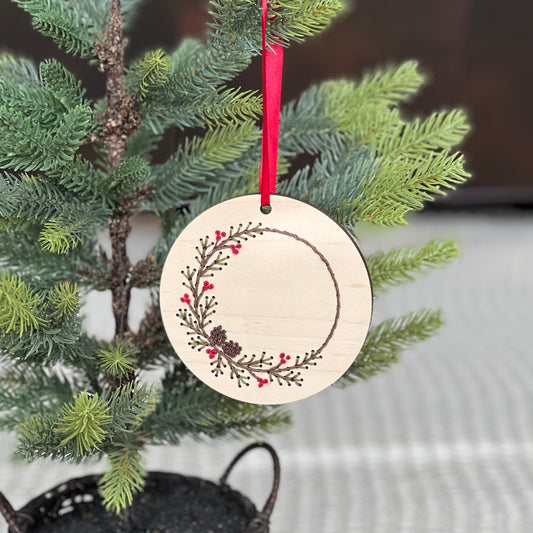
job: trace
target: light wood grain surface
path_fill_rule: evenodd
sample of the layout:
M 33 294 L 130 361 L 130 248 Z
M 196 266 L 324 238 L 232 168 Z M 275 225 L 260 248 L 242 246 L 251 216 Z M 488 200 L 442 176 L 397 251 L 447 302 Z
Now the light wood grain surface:
M 368 273 L 362 256 L 351 236 L 330 217 L 306 203 L 277 195 L 272 198 L 272 214 L 261 214 L 259 195 L 248 195 L 221 203 L 200 215 L 184 230 L 171 249 L 163 271 L 160 294 L 163 319 L 167 333 L 177 353 L 194 374 L 214 389 L 238 400 L 262 404 L 280 404 L 305 398 L 331 385 L 343 374 L 357 356 L 368 331 L 372 308 L 372 294 Z

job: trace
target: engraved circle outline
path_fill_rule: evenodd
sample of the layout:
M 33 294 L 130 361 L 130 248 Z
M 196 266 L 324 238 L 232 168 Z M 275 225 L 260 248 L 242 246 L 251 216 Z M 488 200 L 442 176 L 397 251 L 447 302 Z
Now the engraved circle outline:
M 317 350 L 310 352 L 314 358 L 321 358 L 321 352 L 328 344 L 332 338 L 339 321 L 341 309 L 341 304 L 340 291 L 338 283 L 330 263 L 321 251 L 314 245 L 306 239 L 294 233 L 276 228 L 263 227 L 259 222 L 257 233 L 261 234 L 265 232 L 270 233 L 274 233 L 286 236 L 304 244 L 316 254 L 324 264 L 333 283 L 336 297 L 336 308 L 335 315 L 331 329 L 323 342 Z M 204 291 L 199 291 L 200 279 L 204 276 L 198 275 L 194 288 L 190 290 L 193 294 L 194 309 L 198 310 L 199 302 Z M 226 241 L 233 240 L 238 242 L 238 236 L 243 235 L 248 235 L 250 222 L 246 229 L 229 236 Z M 269 370 L 277 366 L 264 370 L 256 369 L 253 371 L 239 367 L 246 371 L 251 377 L 258 378 L 254 373 L 261 374 L 269 374 Z M 282 371 L 290 371 L 296 368 L 308 368 L 307 364 L 302 364 L 298 363 L 290 367 L 282 368 Z M 203 337 L 208 340 L 211 336 L 206 331 L 204 327 L 200 327 Z M 231 357 L 226 354 L 221 354 L 217 351 L 229 364 L 232 368 Z M 297 385 L 301 386 L 302 382 L 296 382 Z M 212 251 L 213 253 L 216 248 L 216 244 Z M 239 380 L 239 388 L 242 387 Z M 238 225 L 242 228 L 242 223 Z M 289 386 L 292 384 L 288 381 Z

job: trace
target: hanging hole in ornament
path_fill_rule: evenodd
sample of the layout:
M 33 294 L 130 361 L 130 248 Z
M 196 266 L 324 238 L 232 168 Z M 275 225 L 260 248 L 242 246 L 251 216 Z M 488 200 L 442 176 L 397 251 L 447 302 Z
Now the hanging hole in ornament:
M 267 205 L 261 205 L 260 208 L 261 213 L 267 215 L 271 213 L 272 211 L 272 206 L 269 204 L 265 204 Z

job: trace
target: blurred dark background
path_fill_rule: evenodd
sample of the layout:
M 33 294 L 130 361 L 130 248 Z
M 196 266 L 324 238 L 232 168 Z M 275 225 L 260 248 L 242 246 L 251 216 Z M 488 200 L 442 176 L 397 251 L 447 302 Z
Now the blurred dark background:
M 416 57 L 430 76 L 430 83 L 408 107 L 408 113 L 419 114 L 460 105 L 468 110 L 474 129 L 462 148 L 475 179 L 445 200 L 449 205 L 480 204 L 533 205 L 533 97 L 533 2 L 528 0 L 358 0 L 356 9 L 335 24 L 330 30 L 300 46 L 292 46 L 286 54 L 283 98 L 286 102 L 314 82 L 333 77 L 352 77 L 375 65 Z M 147 0 L 132 32 L 128 54 L 134 57 L 147 48 L 161 46 L 168 50 L 184 36 L 203 37 L 207 20 L 205 0 Z M 0 0 L 0 48 L 27 55 L 39 60 L 51 56 L 59 57 L 85 82 L 91 96 L 99 96 L 103 90 L 102 78 L 95 70 L 60 53 L 52 42 L 32 30 L 29 16 L 8 0 Z M 260 59 L 239 78 L 239 83 L 246 88 L 260 88 L 261 80 Z

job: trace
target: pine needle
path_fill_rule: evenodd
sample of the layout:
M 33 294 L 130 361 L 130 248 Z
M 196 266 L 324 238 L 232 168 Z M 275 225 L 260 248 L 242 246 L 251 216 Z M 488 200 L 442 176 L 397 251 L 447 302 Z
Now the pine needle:
M 459 249 L 454 241 L 443 241 L 435 240 L 420 249 L 410 248 L 393 249 L 387 252 L 377 252 L 367 257 L 366 261 L 372 282 L 373 291 L 379 291 L 384 289 L 386 285 L 396 285 L 404 281 L 411 281 L 415 279 L 414 274 L 421 272 L 428 268 L 434 268 L 439 267 L 454 260 L 459 255 Z
M 56 316 L 60 318 L 73 316 L 79 310 L 80 297 L 77 284 L 67 281 L 55 286 L 48 297 L 48 302 L 52 307 L 53 309 L 49 315 L 53 317 Z
M 61 445 L 64 445 L 71 441 L 75 441 L 77 454 L 81 456 L 98 448 L 106 436 L 106 431 L 104 428 L 110 423 L 111 419 L 109 415 L 109 407 L 105 401 L 99 399 L 98 394 L 89 395 L 85 390 L 75 397 L 74 404 L 65 404 L 61 410 L 62 418 L 57 422 L 55 430 L 58 435 L 64 436 Z
M 0 272 L 0 335 L 4 335 L 8 333 L 13 332 L 21 336 L 29 331 L 30 335 L 44 321 L 37 315 L 38 307 L 40 300 L 39 296 L 33 292 L 27 283 L 17 276 L 6 272 Z
M 138 449 L 133 444 L 126 444 L 128 445 L 116 446 L 108 453 L 110 468 L 99 480 L 99 491 L 103 500 L 103 504 L 107 510 L 118 514 L 132 503 L 134 495 L 142 490 L 145 482 L 146 472 L 141 465 L 141 457 Z
M 163 86 L 168 80 L 171 68 L 171 59 L 161 48 L 157 50 L 146 52 L 144 56 L 133 64 L 128 71 L 129 82 L 135 94 L 138 94 L 141 101 L 147 98 L 151 91 Z
M 433 336 L 442 325 L 440 310 L 424 310 L 384 321 L 371 329 L 360 353 L 349 369 L 336 384 L 341 386 L 367 379 L 381 372 L 398 361 L 400 353 L 414 344 Z
M 97 356 L 103 369 L 109 374 L 116 377 L 125 377 L 135 370 L 135 359 L 138 353 L 129 339 L 124 339 L 113 342 L 105 349 L 100 350 L 97 354 Z

